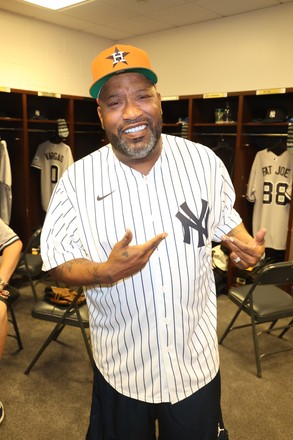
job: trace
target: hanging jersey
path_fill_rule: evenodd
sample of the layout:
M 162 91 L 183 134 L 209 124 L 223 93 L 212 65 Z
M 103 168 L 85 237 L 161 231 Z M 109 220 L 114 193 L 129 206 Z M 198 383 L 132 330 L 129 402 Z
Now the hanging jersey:
M 6 141 L 2 140 L 0 142 L 0 216 L 4 222 L 8 225 L 10 223 L 12 202 L 12 176 L 9 156 Z
M 57 144 L 51 143 L 50 141 L 46 141 L 39 145 L 32 162 L 31 166 L 41 170 L 41 188 L 42 206 L 45 212 L 47 210 L 51 196 L 56 184 L 66 169 L 74 162 L 71 150 L 69 146 L 62 142 Z
M 292 182 L 293 155 L 288 151 L 284 151 L 281 155 L 277 155 L 272 151 L 266 149 L 258 152 L 253 163 L 249 179 L 246 196 L 250 202 L 254 202 L 253 217 L 253 235 L 262 227 L 267 228 L 266 241 L 266 247 L 278 250 L 285 250 L 286 244 L 290 206 Z

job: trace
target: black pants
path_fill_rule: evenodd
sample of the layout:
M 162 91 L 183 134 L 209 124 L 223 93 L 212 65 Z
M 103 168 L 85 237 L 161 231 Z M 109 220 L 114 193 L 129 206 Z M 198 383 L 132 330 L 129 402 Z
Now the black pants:
M 220 373 L 207 385 L 189 397 L 173 405 L 169 403 L 152 404 L 125 397 L 113 389 L 104 379 L 95 366 L 93 394 L 90 422 L 86 440 L 155 440 L 155 420 L 158 419 L 159 431 L 159 440 L 216 440 L 218 435 L 218 424 L 221 418 L 220 411 Z

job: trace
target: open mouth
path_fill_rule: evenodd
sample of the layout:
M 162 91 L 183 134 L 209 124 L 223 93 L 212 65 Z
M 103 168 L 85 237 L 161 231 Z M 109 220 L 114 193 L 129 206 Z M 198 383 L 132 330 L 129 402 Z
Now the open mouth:
M 125 130 L 124 133 L 128 134 L 132 134 L 139 133 L 146 129 L 146 125 L 144 124 L 145 125 L 141 125 L 131 128 Z

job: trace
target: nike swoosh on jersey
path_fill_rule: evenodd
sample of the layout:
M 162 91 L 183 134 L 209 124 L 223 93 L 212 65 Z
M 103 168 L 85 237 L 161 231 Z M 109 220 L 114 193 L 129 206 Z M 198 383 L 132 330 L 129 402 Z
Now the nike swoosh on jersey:
M 111 191 L 111 192 L 105 195 L 101 196 L 97 196 L 97 200 L 100 201 L 107 197 L 111 195 L 114 191 Z

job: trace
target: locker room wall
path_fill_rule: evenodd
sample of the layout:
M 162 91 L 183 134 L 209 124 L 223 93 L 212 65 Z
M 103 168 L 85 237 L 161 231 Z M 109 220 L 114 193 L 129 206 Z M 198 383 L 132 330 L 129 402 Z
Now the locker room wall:
M 291 58 L 293 34 L 292 20 L 293 16 L 293 3 L 286 3 L 263 10 L 195 25 L 182 27 L 172 31 L 164 31 L 126 40 L 123 42 L 142 46 L 149 52 L 159 77 L 159 89 L 164 96 L 194 94 L 206 92 L 250 90 L 275 87 L 292 87 L 293 58 Z M 88 89 L 91 82 L 90 63 L 97 53 L 114 42 L 110 40 L 44 23 L 39 21 L 0 11 L 1 29 L 1 38 L 0 42 L 1 58 L 0 85 L 25 90 L 38 90 L 83 96 L 88 96 Z
M 186 26 L 173 31 L 147 35 L 127 40 L 131 44 L 142 46 L 150 53 L 159 78 L 159 89 L 163 96 L 208 93 L 223 91 L 228 92 L 263 89 L 275 87 L 292 87 L 293 83 L 292 75 L 293 63 L 292 53 L 293 29 L 293 4 L 289 3 L 255 12 L 208 22 L 192 26 Z
M 29 90 L 72 95 L 77 96 L 89 96 L 88 91 L 91 82 L 90 63 L 97 53 L 113 43 L 110 39 L 98 38 L 92 35 L 75 31 L 18 15 L 4 12 L 0 10 L 1 35 L 0 44 L 1 61 L 0 78 L 0 85 L 21 90 Z

